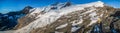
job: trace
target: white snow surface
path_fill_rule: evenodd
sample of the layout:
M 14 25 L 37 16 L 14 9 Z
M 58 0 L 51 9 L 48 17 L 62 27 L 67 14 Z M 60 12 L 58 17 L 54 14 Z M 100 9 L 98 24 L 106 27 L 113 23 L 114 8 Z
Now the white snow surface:
M 77 22 L 76 20 L 72 22 L 72 26 L 74 26 L 82 23 L 83 21 L 82 16 L 80 16 L 80 20 Z M 75 23 L 76 22 L 78 23 Z
M 80 28 L 81 27 L 72 27 L 71 32 L 74 32 Z
M 92 13 L 88 15 L 92 17 L 89 19 L 91 20 L 90 24 L 88 26 L 92 25 L 92 24 L 97 22 L 99 17 L 97 16 L 96 12 L 92 12 Z
M 57 27 L 56 28 L 56 29 L 60 29 L 65 27 L 69 24 L 66 23 L 66 24 L 61 25 Z
M 39 13 L 44 10 L 40 8 L 34 8 L 30 10 L 31 13 L 29 14 L 34 16 L 35 13 Z
M 55 33 L 63 33 L 65 32 L 61 32 L 55 31 Z
M 16 33 L 29 33 L 32 29 L 41 28 L 52 23 L 62 16 L 64 15 L 68 15 L 67 14 L 75 11 L 82 10 L 87 7 L 93 7 L 91 6 L 98 7 L 103 7 L 104 6 L 102 2 L 101 1 L 97 1 L 99 2 L 96 2 L 85 4 L 74 5 L 60 9 L 54 10 L 47 10 L 50 11 L 45 13 L 45 14 L 38 16 L 35 17 L 40 17 L 42 18 L 37 18 L 37 19 L 26 26 L 20 29 L 13 31 L 11 32 Z M 30 15 L 34 15 L 34 13 L 39 13 L 45 9 L 41 8 L 34 8 L 34 9 L 32 13 L 30 13 Z M 92 18 L 90 19 L 92 20 L 90 25 L 95 22 L 96 22 L 96 18 L 98 17 L 93 17 L 92 16 L 96 15 L 95 12 L 90 15 Z M 81 27 L 73 27 L 71 31 L 77 31 L 75 30 Z M 82 23 L 82 18 L 81 18 L 78 24 Z M 94 11 L 92 10 L 87 12 L 85 13 L 88 13 Z M 60 27 L 65 27 L 65 25 L 64 25 Z M 8 32 L 3 32 L 6 33 Z M 46 7 L 46 9 L 47 9 L 47 8 Z M 57 11 L 57 12 L 56 13 L 56 11 Z

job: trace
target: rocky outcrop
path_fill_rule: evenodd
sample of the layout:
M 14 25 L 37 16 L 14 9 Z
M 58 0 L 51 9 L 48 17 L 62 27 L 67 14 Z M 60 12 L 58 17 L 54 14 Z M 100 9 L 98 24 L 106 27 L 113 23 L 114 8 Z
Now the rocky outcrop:
M 14 27 L 15 31 L 17 29 L 19 29 L 27 25 L 36 19 L 33 17 L 29 17 L 25 16 L 23 17 L 19 19 L 18 20 L 18 24 Z
M 31 15 L 31 13 L 30 13 L 25 16 L 18 19 L 18 24 L 13 28 L 16 30 L 26 26 L 27 25 L 35 20 L 36 20 L 36 16 L 40 16 L 38 15 L 43 14 L 46 12 L 42 11 L 39 13 L 32 13 L 35 15 Z M 34 11 L 33 10 L 33 12 L 34 12 Z

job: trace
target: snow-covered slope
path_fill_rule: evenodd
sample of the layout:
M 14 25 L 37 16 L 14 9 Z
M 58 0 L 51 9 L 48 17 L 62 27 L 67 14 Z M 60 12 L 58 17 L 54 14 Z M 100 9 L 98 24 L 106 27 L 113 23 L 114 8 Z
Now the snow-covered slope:
M 34 20 L 27 22 L 25 22 L 28 24 L 25 24 L 24 23 L 25 23 L 23 20 L 24 24 L 23 22 L 22 24 L 22 22 L 20 22 L 21 24 L 17 25 L 17 30 L 12 31 L 8 32 L 10 31 L 6 31 L 5 33 L 9 33 L 7 32 L 11 33 L 9 32 L 16 33 L 49 33 L 54 31 L 56 33 L 63 33 L 61 32 L 65 33 L 62 31 L 60 31 L 58 29 L 61 29 L 66 27 L 67 25 L 68 27 L 69 28 L 70 28 L 70 29 L 69 33 L 72 32 L 74 32 L 81 28 L 82 26 L 86 26 L 84 27 L 86 28 L 93 25 L 94 24 L 98 22 L 99 24 L 101 20 L 101 18 L 105 17 L 104 18 L 108 16 L 106 15 L 105 14 L 109 14 L 109 12 L 105 9 L 102 8 L 105 8 L 104 7 L 103 3 L 104 5 L 104 3 L 100 1 L 96 1 L 98 2 L 87 3 L 89 4 L 84 4 L 72 5 L 62 8 L 59 7 L 63 7 L 61 6 L 55 6 L 59 8 L 58 9 L 51 9 L 51 6 L 47 7 L 39 8 L 34 8 L 30 10 L 32 12 L 30 13 L 23 18 L 28 18 L 33 19 L 34 17 Z M 71 26 L 73 27 L 69 27 L 69 24 Z M 50 28 L 51 31 L 49 31 Z M 66 30 L 65 30 L 65 31 L 69 32 Z M 57 30 L 58 30 L 59 31 L 55 31 Z M 49 32 L 44 32 L 47 31 Z M 101 9 L 103 9 L 102 11 Z M 104 14 L 104 17 L 103 15 Z M 77 26 L 79 27 L 76 27 Z M 37 30 L 38 29 L 40 30 Z

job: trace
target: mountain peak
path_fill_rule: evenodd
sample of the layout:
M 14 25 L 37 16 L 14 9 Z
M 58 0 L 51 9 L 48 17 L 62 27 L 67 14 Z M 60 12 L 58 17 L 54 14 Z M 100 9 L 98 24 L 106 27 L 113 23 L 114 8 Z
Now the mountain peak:
M 21 11 L 26 14 L 29 13 L 30 9 L 33 9 L 33 7 L 29 6 L 27 6 Z
M 103 4 L 105 3 L 101 1 L 97 1 L 97 3 Z
M 97 1 L 95 2 L 88 3 L 86 4 L 81 4 L 84 6 L 91 7 L 89 6 L 100 7 L 104 7 L 104 3 L 101 1 Z
M 96 7 L 103 7 L 104 6 L 104 2 L 100 1 L 95 2 L 90 3 L 88 3 Z

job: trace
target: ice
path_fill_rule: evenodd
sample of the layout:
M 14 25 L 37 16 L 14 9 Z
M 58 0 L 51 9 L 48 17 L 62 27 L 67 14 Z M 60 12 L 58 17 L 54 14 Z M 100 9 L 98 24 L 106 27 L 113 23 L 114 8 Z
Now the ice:
M 88 15 L 92 18 L 90 18 L 91 21 L 89 25 L 88 26 L 92 25 L 92 24 L 97 22 L 99 17 L 97 16 L 96 12 L 92 12 L 92 13 Z
M 82 16 L 80 16 L 80 20 L 76 23 L 75 24 L 76 20 L 72 22 L 72 26 L 74 26 L 82 23 L 83 21 Z
M 66 24 L 61 25 L 56 28 L 56 29 L 60 29 L 65 27 L 69 24 L 66 23 Z
M 72 27 L 71 32 L 74 32 L 80 28 L 81 27 Z
M 55 33 L 63 33 L 65 32 L 61 32 L 55 31 Z

